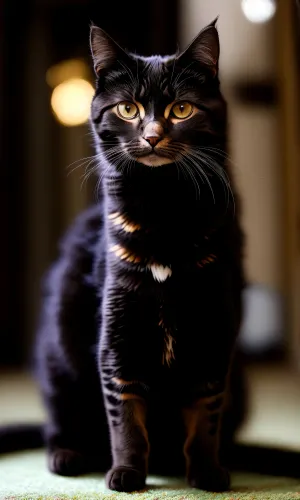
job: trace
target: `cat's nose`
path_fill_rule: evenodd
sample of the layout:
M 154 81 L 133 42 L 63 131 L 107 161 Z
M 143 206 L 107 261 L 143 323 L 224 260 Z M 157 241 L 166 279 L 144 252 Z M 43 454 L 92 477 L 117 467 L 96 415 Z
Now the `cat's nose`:
M 161 140 L 161 137 L 157 136 L 151 136 L 149 137 L 145 137 L 146 141 L 153 147 L 155 147 L 157 143 Z
M 162 126 L 159 122 L 154 121 L 147 124 L 144 130 L 143 137 L 153 148 L 157 145 L 158 142 L 162 140 L 164 134 L 164 130 Z

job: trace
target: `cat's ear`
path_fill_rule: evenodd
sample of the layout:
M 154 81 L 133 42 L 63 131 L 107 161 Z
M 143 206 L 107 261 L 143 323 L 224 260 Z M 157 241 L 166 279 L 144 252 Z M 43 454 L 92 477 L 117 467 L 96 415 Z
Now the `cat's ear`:
M 123 58 L 127 56 L 126 52 L 102 29 L 94 25 L 91 25 L 90 30 L 90 47 L 94 65 L 94 69 L 97 75 L 102 69 L 106 69 L 113 65 L 118 59 Z
M 191 61 L 195 61 L 208 68 L 212 73 L 214 77 L 218 72 L 220 49 L 219 36 L 216 27 L 217 17 L 215 20 L 203 29 L 201 31 L 194 39 L 183 53 L 178 56 L 177 60 Z

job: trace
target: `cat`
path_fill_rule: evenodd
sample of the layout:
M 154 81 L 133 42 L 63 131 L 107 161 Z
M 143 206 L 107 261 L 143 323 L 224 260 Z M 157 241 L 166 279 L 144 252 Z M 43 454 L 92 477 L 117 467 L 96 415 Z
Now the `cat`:
M 90 120 L 99 167 L 99 202 L 79 215 L 61 242 L 58 257 L 45 276 L 35 352 L 36 376 L 48 416 L 44 434 L 50 471 L 63 475 L 76 475 L 95 470 L 106 470 L 106 486 L 112 490 L 129 492 L 144 489 L 148 471 L 170 474 L 185 473 L 189 486 L 210 491 L 222 491 L 230 488 L 230 474 L 225 466 L 226 452 L 242 413 L 231 414 L 233 389 L 242 379 L 231 377 L 236 368 L 235 351 L 242 313 L 241 295 L 245 284 L 243 269 L 243 233 L 240 226 L 239 205 L 227 153 L 227 105 L 220 88 L 219 71 L 220 42 L 215 20 L 201 31 L 184 51 L 170 56 L 143 57 L 124 50 L 103 30 L 93 24 L 90 29 L 90 45 L 96 80 Z

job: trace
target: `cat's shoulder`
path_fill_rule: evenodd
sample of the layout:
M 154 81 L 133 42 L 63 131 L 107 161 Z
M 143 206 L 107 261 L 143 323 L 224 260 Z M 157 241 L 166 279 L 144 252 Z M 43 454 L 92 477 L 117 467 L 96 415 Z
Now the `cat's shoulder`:
M 57 290 L 60 290 L 63 283 L 68 283 L 69 290 L 71 290 L 70 281 L 76 276 L 79 281 L 85 280 L 86 283 L 93 283 L 93 266 L 96 254 L 103 252 L 104 245 L 102 236 L 103 234 L 103 213 L 101 204 L 97 204 L 84 210 L 76 216 L 61 238 L 58 244 L 57 255 L 54 259 L 49 267 L 44 274 L 41 287 L 43 297 L 49 294 L 55 294 Z
M 101 203 L 89 207 L 77 215 L 74 220 L 68 228 L 59 243 L 59 253 L 69 253 L 71 249 L 81 247 L 87 251 L 91 247 L 95 245 L 101 236 L 103 225 L 103 209 Z

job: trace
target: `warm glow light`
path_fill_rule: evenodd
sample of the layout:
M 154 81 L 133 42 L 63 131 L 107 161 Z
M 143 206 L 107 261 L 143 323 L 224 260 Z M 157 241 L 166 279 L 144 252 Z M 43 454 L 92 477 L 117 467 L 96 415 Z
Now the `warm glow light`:
M 46 75 L 46 80 L 49 86 L 53 88 L 63 82 L 72 78 L 79 78 L 87 80 L 91 77 L 93 77 L 93 74 L 90 74 L 90 70 L 85 60 L 79 59 L 68 59 L 62 61 L 57 64 L 52 66 L 47 70 Z
M 94 92 L 92 85 L 86 80 L 79 78 L 72 78 L 61 83 L 54 88 L 51 98 L 51 104 L 53 111 L 59 122 L 67 126 L 76 126 L 85 123 L 89 118 L 91 102 Z
M 276 4 L 275 0 L 242 0 L 242 4 L 241 4 L 243 12 L 246 18 L 250 21 L 254 23 L 261 23 L 266 22 L 271 19 L 274 15 L 276 11 Z

